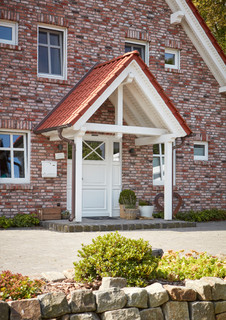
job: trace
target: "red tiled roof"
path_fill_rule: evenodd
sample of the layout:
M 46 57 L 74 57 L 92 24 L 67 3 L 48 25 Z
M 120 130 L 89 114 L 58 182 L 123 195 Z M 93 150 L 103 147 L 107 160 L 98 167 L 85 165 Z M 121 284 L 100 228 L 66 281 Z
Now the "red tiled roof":
M 131 61 L 135 60 L 139 65 L 157 91 L 182 127 L 187 134 L 191 134 L 191 131 L 171 101 L 164 92 L 163 90 L 144 62 L 140 57 L 138 51 L 132 51 L 107 62 L 99 64 L 93 67 L 63 99 L 43 120 L 34 130 L 35 133 L 40 133 L 55 130 L 58 128 L 62 128 L 69 127 L 75 124 L 97 99 L 130 63 Z
M 211 32 L 209 28 L 196 7 L 193 3 L 192 0 L 186 0 L 187 3 L 193 13 L 207 35 L 215 48 L 221 57 L 225 64 L 226 62 L 226 56 L 224 53 L 224 52 Z

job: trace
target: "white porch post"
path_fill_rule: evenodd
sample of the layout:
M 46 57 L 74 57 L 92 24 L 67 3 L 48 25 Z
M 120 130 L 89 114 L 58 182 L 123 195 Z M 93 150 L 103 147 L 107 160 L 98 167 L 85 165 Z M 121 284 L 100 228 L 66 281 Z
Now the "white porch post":
M 164 220 L 172 220 L 172 215 L 173 211 L 172 204 L 173 184 L 172 165 L 172 160 L 173 162 L 172 155 L 172 141 L 167 141 L 169 142 L 165 142 L 165 173 L 164 192 Z
M 82 220 L 82 140 L 84 133 L 85 132 L 80 132 L 74 136 L 74 141 L 76 145 L 75 166 L 75 180 L 76 178 L 75 185 L 76 185 L 75 190 L 75 221 L 77 222 L 81 222 Z

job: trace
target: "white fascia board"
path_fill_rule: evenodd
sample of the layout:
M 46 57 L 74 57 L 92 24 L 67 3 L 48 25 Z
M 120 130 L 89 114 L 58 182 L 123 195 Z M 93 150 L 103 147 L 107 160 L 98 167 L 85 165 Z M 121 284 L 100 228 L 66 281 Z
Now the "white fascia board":
M 160 95 L 147 77 L 144 73 L 139 66 L 136 61 L 133 61 L 133 72 L 135 76 L 135 80 L 146 96 L 149 100 L 150 104 L 154 106 L 156 111 L 165 124 L 164 126 L 167 130 L 168 131 L 178 137 L 186 136 L 187 134 L 175 117 Z
M 149 136 L 155 135 L 159 135 L 166 134 L 167 130 L 160 128 L 139 127 L 137 126 L 125 126 L 105 124 L 91 123 L 86 123 L 84 127 L 85 131 L 91 131 L 107 133 L 120 133 L 127 134 L 146 135 L 151 135 Z
M 197 19 L 186 2 L 187 1 L 181 0 L 166 0 L 166 1 L 173 12 L 182 11 L 185 16 L 183 20 L 182 18 L 181 24 L 190 39 L 203 59 L 215 78 L 218 82 L 220 86 L 226 86 L 226 67 L 224 62 L 202 27 Z
M 176 139 L 175 135 L 171 134 L 164 134 L 164 135 L 156 137 L 157 136 L 151 137 L 143 137 L 135 139 L 135 144 L 136 146 L 149 145 L 158 144 L 167 142 L 171 141 L 172 142 Z

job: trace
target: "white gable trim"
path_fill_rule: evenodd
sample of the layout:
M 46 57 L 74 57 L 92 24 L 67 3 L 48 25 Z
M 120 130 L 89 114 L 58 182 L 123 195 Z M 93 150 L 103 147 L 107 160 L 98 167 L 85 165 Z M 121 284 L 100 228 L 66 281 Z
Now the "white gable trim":
M 221 87 L 226 86 L 226 67 L 224 62 L 219 54 L 195 16 L 188 5 L 185 0 L 166 0 L 166 1 L 173 13 L 180 11 L 184 14 L 184 18 L 181 20 L 181 24 L 187 34 L 206 64 Z

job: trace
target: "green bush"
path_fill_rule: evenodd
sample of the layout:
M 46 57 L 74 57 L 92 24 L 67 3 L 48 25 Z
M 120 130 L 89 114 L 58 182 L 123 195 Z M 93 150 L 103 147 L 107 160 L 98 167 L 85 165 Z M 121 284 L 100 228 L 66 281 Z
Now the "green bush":
M 35 214 L 18 214 L 11 218 L 6 218 L 5 216 L 1 216 L 0 219 L 0 228 L 4 228 L 6 229 L 12 227 L 31 227 L 39 224 L 40 221 L 39 220 Z
M 171 250 L 164 254 L 159 263 L 156 273 L 156 278 L 161 279 L 166 279 L 170 281 L 180 281 L 185 279 L 189 279 L 193 280 L 202 278 L 203 277 L 217 277 L 224 278 L 226 275 L 226 260 L 222 260 L 216 257 L 211 256 L 206 253 L 199 253 L 191 249 L 191 253 L 184 254 L 183 250 L 176 252 Z
M 153 217 L 155 218 L 159 218 L 164 219 L 164 212 L 159 212 L 157 213 L 153 213 Z
M 180 220 L 189 221 L 203 222 L 210 221 L 226 220 L 226 210 L 214 209 L 216 208 L 207 210 L 200 211 L 196 211 L 182 212 L 178 212 L 176 215 L 176 219 Z
M 92 244 L 88 245 L 82 245 L 82 250 L 78 250 L 78 256 L 82 259 L 78 262 L 74 262 L 75 270 L 75 280 L 83 282 L 91 282 L 96 279 L 100 280 L 104 277 L 125 277 L 129 286 L 145 286 L 152 277 L 153 272 L 156 270 L 159 259 L 152 256 L 152 249 L 148 242 L 141 239 L 137 240 L 129 239 L 120 235 L 117 231 L 103 236 L 100 236 L 92 240 Z
M 122 204 L 126 206 L 130 206 L 132 207 L 136 205 L 136 196 L 134 191 L 129 189 L 124 189 L 126 190 L 122 190 L 119 197 L 119 204 Z
M 36 297 L 37 295 L 41 293 L 41 287 L 44 283 L 40 280 L 30 280 L 27 276 L 23 276 L 20 274 L 14 274 L 7 270 L 8 271 L 3 271 L 0 275 L 0 300 L 7 301 L 13 300 L 28 299 Z

